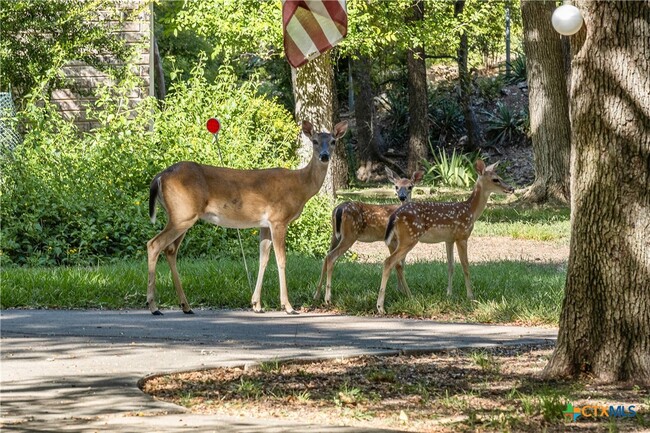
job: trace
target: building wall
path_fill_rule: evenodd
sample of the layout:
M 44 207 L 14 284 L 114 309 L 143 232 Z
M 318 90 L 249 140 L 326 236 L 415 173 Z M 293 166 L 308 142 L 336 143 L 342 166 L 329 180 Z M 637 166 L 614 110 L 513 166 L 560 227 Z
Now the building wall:
M 66 118 L 73 118 L 81 131 L 88 131 L 98 125 L 86 118 L 86 105 L 94 100 L 92 89 L 107 80 L 107 76 L 93 67 L 80 62 L 70 62 L 63 68 L 66 75 L 74 83 L 68 88 L 55 90 L 51 96 L 52 101 L 58 105 Z M 143 12 L 139 14 L 132 20 L 127 22 L 120 28 L 116 27 L 116 31 L 130 44 L 137 45 L 140 51 L 138 58 L 133 66 L 142 80 L 142 85 L 129 95 L 129 104 L 134 105 L 149 95 L 152 81 L 151 75 L 152 71 L 150 57 L 151 48 L 152 6 L 143 7 Z M 124 14 L 128 15 L 129 9 L 138 8 L 149 5 L 149 0 L 133 0 L 120 4 L 124 9 Z

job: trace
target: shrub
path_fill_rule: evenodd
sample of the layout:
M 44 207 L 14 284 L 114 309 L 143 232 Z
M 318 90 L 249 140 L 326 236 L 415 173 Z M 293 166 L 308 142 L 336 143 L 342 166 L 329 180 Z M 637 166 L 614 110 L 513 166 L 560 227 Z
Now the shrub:
M 423 160 L 423 165 L 425 169 L 424 183 L 433 184 L 440 186 L 457 187 L 469 187 L 473 185 L 476 180 L 476 173 L 474 167 L 474 162 L 477 158 L 477 154 L 466 154 L 456 153 L 455 148 L 450 156 L 442 149 L 438 149 L 437 153 L 432 151 L 434 155 L 434 163 Z
M 33 101 L 18 115 L 26 130 L 24 141 L 12 151 L 4 150 L 0 162 L 2 177 L 0 184 L 0 216 L 2 220 L 0 252 L 4 264 L 36 265 L 87 264 L 122 258 L 145 257 L 145 242 L 158 231 L 149 224 L 148 199 L 149 183 L 156 173 L 178 160 L 194 160 L 201 163 L 221 165 L 220 147 L 224 165 L 239 168 L 280 166 L 293 168 L 297 162 L 295 155 L 298 129 L 290 114 L 277 103 L 259 96 L 253 83 L 238 84 L 230 69 L 222 67 L 214 83 L 208 83 L 201 73 L 202 66 L 198 64 L 189 81 L 175 83 L 161 108 L 155 100 L 149 99 L 131 109 L 125 101 L 130 87 L 104 88 L 99 91 L 97 101 L 88 108 L 88 114 L 100 124 L 92 133 L 82 133 L 70 122 L 63 119 L 53 106 L 45 101 Z M 237 251 L 236 234 L 231 230 L 215 230 L 209 224 L 198 224 L 189 231 L 183 246 L 183 254 L 189 256 L 222 255 Z M 224 125 L 217 144 L 205 129 L 205 121 L 216 114 Z M 291 238 L 289 248 L 311 252 L 318 249 L 299 232 Z M 243 231 L 245 246 L 256 252 L 255 232 Z M 303 221 L 303 229 L 309 239 L 315 239 L 313 232 L 304 229 L 311 224 Z M 303 218 L 320 211 L 310 207 Z
M 430 136 L 433 141 L 443 145 L 449 138 L 461 135 L 465 129 L 463 112 L 457 100 L 450 95 L 436 90 L 429 91 L 428 111 L 428 115 L 430 123 Z
M 496 100 L 501 97 L 501 91 L 504 86 L 504 82 L 501 76 L 495 77 L 478 77 L 476 80 L 476 85 L 480 96 L 491 102 Z
M 526 53 L 517 53 L 517 57 L 510 63 L 510 75 L 506 79 L 507 84 L 517 84 L 521 82 L 527 82 Z
M 501 103 L 497 103 L 496 109 L 494 113 L 486 113 L 487 117 L 488 115 L 486 132 L 491 144 L 495 144 L 500 145 L 506 143 L 515 143 L 523 139 L 526 135 L 526 127 L 527 117 L 524 112 L 518 113 L 513 112 L 509 107 Z

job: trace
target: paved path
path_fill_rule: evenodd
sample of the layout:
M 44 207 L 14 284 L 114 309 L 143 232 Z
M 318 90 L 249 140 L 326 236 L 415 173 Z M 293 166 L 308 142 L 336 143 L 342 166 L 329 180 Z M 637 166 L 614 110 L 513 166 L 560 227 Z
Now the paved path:
M 192 415 L 177 406 L 157 401 L 142 393 L 136 385 L 146 375 L 219 366 L 231 366 L 277 359 L 316 359 L 346 357 L 362 354 L 389 354 L 403 352 L 423 352 L 452 347 L 482 347 L 506 344 L 535 343 L 556 339 L 556 329 L 466 324 L 446 324 L 427 321 L 305 313 L 297 316 L 288 316 L 281 312 L 257 314 L 250 311 L 198 310 L 194 316 L 188 316 L 179 311 L 167 311 L 164 316 L 153 316 L 147 311 L 2 310 L 0 315 L 1 349 L 0 380 L 0 413 L 3 431 L 62 432 L 112 431 L 125 432 L 179 432 L 183 431 L 218 432 L 270 432 L 329 431 L 360 432 L 366 429 L 291 424 L 248 418 L 232 418 Z

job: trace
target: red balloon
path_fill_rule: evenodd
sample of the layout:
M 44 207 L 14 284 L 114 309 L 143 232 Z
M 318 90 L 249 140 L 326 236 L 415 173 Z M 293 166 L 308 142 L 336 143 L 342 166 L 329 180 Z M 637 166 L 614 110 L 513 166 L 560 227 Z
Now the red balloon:
M 209 132 L 213 134 L 217 134 L 219 131 L 221 126 L 219 120 L 215 118 L 209 118 L 207 122 L 206 126 Z

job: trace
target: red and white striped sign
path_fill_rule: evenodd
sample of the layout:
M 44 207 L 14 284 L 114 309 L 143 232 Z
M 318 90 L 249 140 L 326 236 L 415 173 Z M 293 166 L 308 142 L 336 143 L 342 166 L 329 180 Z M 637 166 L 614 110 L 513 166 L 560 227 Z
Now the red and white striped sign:
M 347 30 L 347 14 L 345 0 L 283 0 L 283 26 L 285 54 L 290 64 L 296 68 L 330 49 L 346 36 Z

